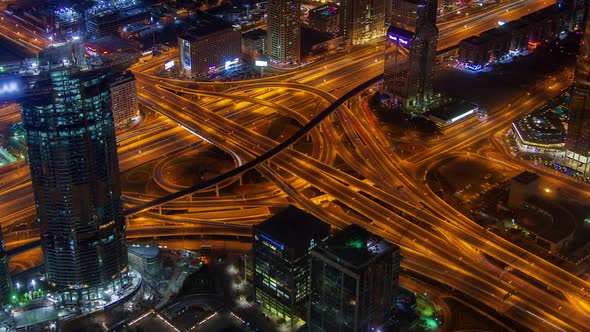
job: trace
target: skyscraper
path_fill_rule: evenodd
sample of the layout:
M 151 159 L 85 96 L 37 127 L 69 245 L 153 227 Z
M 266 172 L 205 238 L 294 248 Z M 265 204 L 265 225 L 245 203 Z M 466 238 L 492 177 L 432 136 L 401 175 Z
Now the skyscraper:
M 384 36 L 386 30 L 385 21 L 385 0 L 342 0 L 340 9 L 341 15 L 341 30 L 343 38 L 343 42 L 347 45 L 358 45 L 375 38 Z
M 60 291 L 58 299 L 66 303 L 73 303 L 101 298 L 104 293 L 122 288 L 128 281 L 127 276 L 128 265 L 116 143 L 109 94 L 110 72 L 105 68 L 92 70 L 86 68 L 79 58 L 71 55 L 76 48 L 66 44 L 60 52 L 49 50 L 40 54 L 40 66 L 44 69 L 35 82 L 37 94 L 32 94 L 22 102 L 22 119 L 26 134 L 30 169 L 36 204 L 37 214 L 48 282 Z M 70 56 L 56 61 L 57 57 L 44 55 L 59 53 Z
M 267 5 L 267 55 L 270 61 L 279 65 L 285 65 L 300 63 L 301 42 L 300 33 L 300 4 L 299 0 L 268 0 Z
M 305 321 L 306 311 L 305 305 L 309 299 L 309 271 L 310 261 L 309 250 L 329 236 L 330 226 L 318 219 L 294 207 L 289 207 L 254 228 L 254 283 L 256 300 L 262 304 L 262 308 L 273 315 L 285 319 L 287 323 L 293 326 L 297 325 L 300 317 Z
M 413 106 L 425 106 L 433 94 L 433 84 L 435 72 L 438 32 L 436 25 L 436 11 L 437 5 L 436 1 L 424 0 L 394 0 L 392 7 L 392 21 L 387 33 L 385 56 L 384 79 L 384 90 L 395 100 L 406 107 Z
M 3 239 L 1 227 L 0 228 L 0 305 L 8 302 L 10 298 L 10 292 L 12 288 L 11 285 L 11 280 L 9 272 L 8 263 L 8 259 L 5 247 L 4 239 Z
M 572 167 L 583 172 L 585 176 L 590 175 L 590 72 L 590 20 L 586 20 L 586 25 L 584 34 L 580 44 L 580 48 L 575 70 L 573 90 L 565 144 L 567 160 Z
M 310 331 L 318 332 L 345 331 L 358 332 L 363 331 L 378 331 L 391 317 L 396 301 L 397 290 L 399 282 L 400 258 L 400 248 L 356 225 L 352 225 L 312 249 L 311 256 L 311 279 L 310 306 L 308 326 Z

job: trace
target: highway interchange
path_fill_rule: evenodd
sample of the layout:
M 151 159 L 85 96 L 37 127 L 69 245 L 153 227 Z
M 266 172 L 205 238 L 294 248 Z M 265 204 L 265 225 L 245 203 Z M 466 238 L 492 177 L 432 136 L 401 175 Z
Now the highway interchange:
M 589 283 L 565 271 L 487 231 L 434 195 L 424 183 L 424 171 L 433 160 L 451 152 L 460 151 L 506 127 L 516 118 L 536 108 L 571 83 L 568 73 L 563 73 L 550 82 L 552 90 L 547 92 L 547 81 L 537 82 L 537 88 L 547 93 L 526 94 L 492 112 L 487 121 L 441 140 L 434 146 L 405 160 L 401 159 L 358 95 L 350 99 L 306 135 L 313 143 L 311 152 L 298 151 L 294 144 L 256 166 L 256 170 L 275 184 L 262 191 L 227 197 L 210 190 L 211 198 L 187 196 L 149 209 L 139 208 L 152 199 L 149 195 L 125 193 L 125 199 L 134 215 L 129 221 L 128 235 L 197 234 L 204 230 L 241 236 L 248 233 L 248 227 L 265 218 L 264 208 L 295 204 L 339 228 L 351 223 L 357 223 L 403 247 L 403 268 L 426 276 L 465 294 L 532 330 L 584 331 L 590 327 Z M 244 165 L 281 144 L 263 135 L 262 127 L 276 117 L 289 117 L 304 126 L 322 111 L 361 84 L 376 82 L 383 71 L 383 46 L 377 44 L 353 49 L 306 66 L 297 71 L 257 80 L 225 83 L 199 83 L 159 78 L 149 74 L 152 69 L 163 64 L 172 55 L 165 55 L 135 67 L 141 104 L 163 115 L 156 122 L 140 125 L 119 136 L 119 160 L 123 171 L 155 159 L 173 157 L 175 151 L 204 148 L 211 143 L 230 154 L 237 166 Z M 17 167 L 2 175 L 4 184 L 0 204 L 3 211 L 12 211 L 0 220 L 4 228 L 17 221 L 34 215 L 30 185 L 22 160 Z M 450 45 L 465 37 L 462 31 L 469 30 L 468 35 L 486 30 L 499 19 L 490 15 L 467 23 L 467 27 L 456 33 L 441 27 L 441 46 Z M 174 209 L 179 207 L 208 212 L 207 218 L 186 215 L 164 216 L 157 213 L 158 209 Z M 323 201 L 308 198 L 301 192 L 310 186 L 322 193 Z M 338 157 L 354 172 L 344 172 L 334 165 Z M 243 211 L 231 218 L 222 218 L 225 210 L 235 211 L 237 206 Z M 523 15 L 527 7 L 519 7 L 505 15 Z

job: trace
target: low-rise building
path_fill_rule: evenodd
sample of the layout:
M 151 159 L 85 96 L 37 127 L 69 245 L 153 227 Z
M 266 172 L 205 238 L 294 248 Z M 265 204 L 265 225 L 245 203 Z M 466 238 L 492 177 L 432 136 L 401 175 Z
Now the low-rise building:
M 503 30 L 499 28 L 494 28 L 483 32 L 480 37 L 489 41 L 488 46 L 490 53 L 490 57 L 492 61 L 497 61 L 501 60 L 506 57 L 509 53 L 512 42 L 512 38 L 511 34 L 507 31 Z
M 519 174 L 511 179 L 509 194 L 508 199 L 508 206 L 512 209 L 519 209 L 523 207 L 525 201 L 531 197 L 535 194 L 539 192 L 540 180 L 538 175 L 527 171 L 523 171 L 523 172 Z
M 461 64 L 465 65 L 468 69 L 477 70 L 487 65 L 490 60 L 490 52 L 488 47 L 489 41 L 483 38 L 476 36 L 472 36 L 463 40 L 459 43 L 458 60 Z
M 162 263 L 159 245 L 155 243 L 149 244 L 130 244 L 128 247 L 129 264 L 141 274 L 148 275 L 149 277 L 156 278 L 162 274 Z
M 262 55 L 266 54 L 266 44 L 267 32 L 262 29 L 255 29 L 242 34 L 242 38 L 243 54 L 248 56 L 254 59 Z
M 460 102 L 458 103 L 453 103 L 435 108 L 427 113 L 429 119 L 434 122 L 440 132 L 444 134 L 458 130 L 477 121 L 478 121 L 479 109 L 478 105 L 467 102 Z
M 86 10 L 85 14 L 86 26 L 86 30 L 90 36 L 96 38 L 116 33 L 125 25 L 130 24 L 135 24 L 143 22 L 150 17 L 150 13 L 143 3 L 136 0 L 117 0 L 113 1 L 100 1 L 90 8 Z

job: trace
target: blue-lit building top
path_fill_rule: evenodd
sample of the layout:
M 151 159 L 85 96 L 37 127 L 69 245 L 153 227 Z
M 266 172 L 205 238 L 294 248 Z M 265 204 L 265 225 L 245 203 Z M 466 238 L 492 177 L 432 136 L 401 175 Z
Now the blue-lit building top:
M 305 319 L 305 311 L 304 304 L 308 301 L 309 293 L 309 252 L 312 247 L 321 242 L 329 236 L 330 226 L 318 219 L 294 207 L 289 207 L 260 224 L 254 227 L 254 283 L 256 300 L 260 303 L 265 311 L 284 319 L 293 326 L 297 324 L 300 319 Z
M 109 84 L 111 79 L 111 72 L 105 68 L 90 70 L 74 58 L 58 60 L 42 53 L 39 58 L 44 69 L 34 82 L 39 93 L 27 96 L 22 102 L 22 118 L 26 136 L 28 155 L 48 282 L 61 291 L 59 300 L 68 303 L 97 299 L 124 286 L 127 282 L 128 259 L 125 238 L 125 225 L 122 209 L 120 181 L 113 117 L 110 108 Z M 52 56 L 61 52 L 49 52 Z
M 149 10 L 145 7 L 141 1 L 133 0 L 115 0 L 113 1 L 99 1 L 89 9 L 85 11 L 86 27 L 87 32 L 93 37 L 100 37 L 115 33 L 125 25 L 139 23 L 149 18 L 150 14 Z

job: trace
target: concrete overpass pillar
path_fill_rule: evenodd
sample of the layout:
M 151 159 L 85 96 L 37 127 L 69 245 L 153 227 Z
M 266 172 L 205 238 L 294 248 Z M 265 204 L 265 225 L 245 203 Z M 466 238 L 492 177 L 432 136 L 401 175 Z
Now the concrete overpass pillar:
M 219 192 L 219 186 L 217 183 L 215 187 L 216 197 L 218 198 L 220 197 Z

